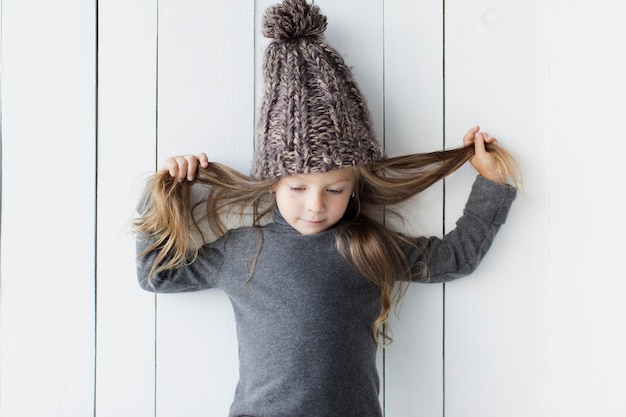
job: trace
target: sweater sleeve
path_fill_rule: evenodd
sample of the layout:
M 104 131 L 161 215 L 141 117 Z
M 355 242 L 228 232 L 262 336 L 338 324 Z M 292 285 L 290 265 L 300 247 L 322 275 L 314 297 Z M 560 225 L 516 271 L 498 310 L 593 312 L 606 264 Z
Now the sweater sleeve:
M 470 195 L 464 209 L 463 214 L 456 223 L 456 228 L 448 233 L 442 238 L 419 238 L 414 241 L 415 245 L 406 245 L 406 253 L 413 272 L 412 281 L 435 283 L 450 281 L 469 274 L 475 270 L 490 247 L 501 225 L 505 223 L 509 210 L 517 194 L 516 190 L 513 186 L 499 184 L 478 176 L 472 187 Z
M 214 242 L 201 247 L 197 256 L 191 261 L 179 267 L 158 272 L 149 279 L 148 275 L 158 254 L 158 250 L 154 250 L 140 256 L 151 243 L 148 239 L 140 236 L 136 239 L 137 259 L 137 276 L 140 287 L 147 291 L 163 293 L 171 293 L 197 291 L 217 286 L 219 274 L 224 260 L 225 242 L 228 236 L 224 235 L 223 237 Z

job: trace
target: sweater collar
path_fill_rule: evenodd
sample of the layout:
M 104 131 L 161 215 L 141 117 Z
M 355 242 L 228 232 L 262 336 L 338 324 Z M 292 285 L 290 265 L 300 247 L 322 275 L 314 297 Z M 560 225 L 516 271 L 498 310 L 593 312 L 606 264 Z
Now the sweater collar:
M 273 224 L 274 224 L 276 228 L 280 229 L 282 231 L 291 231 L 299 234 L 299 232 L 290 225 L 280 212 L 277 206 L 276 206 L 274 210 L 273 217 Z

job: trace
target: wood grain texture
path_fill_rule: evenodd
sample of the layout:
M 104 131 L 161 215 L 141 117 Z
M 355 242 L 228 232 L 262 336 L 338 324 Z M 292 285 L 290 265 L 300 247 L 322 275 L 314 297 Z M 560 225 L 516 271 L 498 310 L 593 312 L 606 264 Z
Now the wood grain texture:
M 94 3 L 66 0 L 31 7 L 30 3 L 4 0 L 2 7 L 2 264 L 0 302 L 1 355 L 0 412 L 1 416 L 93 415 L 94 349 L 95 184 L 96 170 L 95 159 L 96 71 Z
M 178 154 L 206 152 L 211 160 L 221 162 L 247 173 L 252 159 L 254 125 L 254 10 L 252 2 L 210 2 L 202 1 L 182 2 L 163 0 L 159 2 L 158 121 L 158 158 L 160 162 L 167 157 Z M 157 331 L 156 364 L 157 414 L 194 416 L 207 415 L 227 415 L 233 397 L 238 375 L 237 347 L 233 312 L 227 297 L 219 291 L 207 291 L 198 293 L 170 295 L 159 295 L 157 303 Z
M 626 51 L 623 46 L 626 3 L 609 0 L 600 2 L 582 1 L 573 7 L 565 1 L 551 2 L 550 97 L 549 101 L 551 150 L 549 167 L 550 197 L 549 215 L 550 261 L 547 267 L 549 301 L 549 332 L 550 336 L 548 370 L 550 377 L 550 414 L 555 415 L 598 415 L 617 416 L 626 414 L 626 403 L 622 400 L 626 382 L 626 275 L 623 269 L 624 250 L 623 237 L 626 231 L 624 191 L 626 176 L 621 159 L 626 148 L 622 126 L 626 115 Z
M 237 346 L 232 309 L 227 298 L 218 292 L 153 296 L 136 285 L 133 237 L 127 231 L 143 182 L 168 155 L 205 151 L 212 158 L 248 173 L 253 156 L 255 123 L 262 89 L 261 60 L 266 42 L 259 29 L 263 11 L 276 0 L 111 1 L 95 3 L 75 0 L 43 1 L 2 0 L 2 199 L 0 319 L 0 413 L 3 417 L 80 416 L 227 416 L 237 380 Z M 386 417 L 425 416 L 623 416 L 626 411 L 621 395 L 626 389 L 626 289 L 622 264 L 624 218 L 621 122 L 626 114 L 626 51 L 623 46 L 626 5 L 616 0 L 447 1 L 369 0 L 314 0 L 328 17 L 327 41 L 344 55 L 369 103 L 377 133 L 390 155 L 458 146 L 466 129 L 478 123 L 519 158 L 525 186 L 487 257 L 472 277 L 444 285 L 413 285 L 397 317 L 392 319 L 395 341 L 379 360 Z M 439 235 L 454 228 L 476 173 L 468 166 L 414 200 L 404 209 L 410 234 Z
M 519 197 L 489 252 L 476 272 L 469 277 L 446 285 L 445 336 L 445 416 L 471 416 L 502 415 L 515 416 L 546 415 L 547 374 L 545 369 L 547 344 L 545 274 L 543 267 L 548 261 L 548 242 L 545 224 L 546 218 L 545 158 L 548 153 L 546 92 L 547 74 L 547 16 L 544 1 L 518 2 L 514 1 L 494 2 L 474 0 L 470 1 L 446 1 L 445 18 L 446 146 L 459 146 L 466 130 L 477 124 L 494 136 L 518 158 L 524 170 L 526 196 Z M 451 230 L 461 213 L 475 172 L 469 164 L 446 181 L 446 230 Z
M 155 296 L 138 288 L 135 270 L 135 246 L 130 224 L 145 180 L 155 170 L 157 110 L 156 106 L 157 46 L 157 3 L 149 0 L 131 2 L 117 1 L 99 2 L 98 24 L 98 196 L 97 219 L 98 241 L 97 274 L 97 347 L 96 416 L 130 415 L 138 417 L 154 416 L 155 390 Z

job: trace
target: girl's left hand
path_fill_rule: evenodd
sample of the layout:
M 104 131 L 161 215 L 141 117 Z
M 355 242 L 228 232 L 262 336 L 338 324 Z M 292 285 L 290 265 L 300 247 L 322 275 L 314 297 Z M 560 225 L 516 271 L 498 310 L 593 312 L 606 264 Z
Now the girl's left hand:
M 506 174 L 503 169 L 500 168 L 496 160 L 492 154 L 486 150 L 485 144 L 493 144 L 497 143 L 497 140 L 484 132 L 480 132 L 480 127 L 476 126 L 468 131 L 463 138 L 463 145 L 466 146 L 474 144 L 475 149 L 475 154 L 470 160 L 470 162 L 480 175 L 489 180 L 503 184 L 506 182 Z

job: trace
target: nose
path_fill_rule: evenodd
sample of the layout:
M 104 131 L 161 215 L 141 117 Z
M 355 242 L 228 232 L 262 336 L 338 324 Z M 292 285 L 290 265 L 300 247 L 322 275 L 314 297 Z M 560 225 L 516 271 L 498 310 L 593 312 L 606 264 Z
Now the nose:
M 307 207 L 306 207 L 308 211 L 316 212 L 316 213 L 324 211 L 324 198 L 322 194 L 316 192 L 310 194 L 307 199 Z

